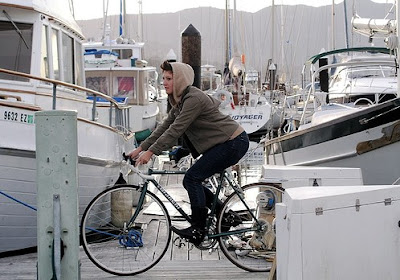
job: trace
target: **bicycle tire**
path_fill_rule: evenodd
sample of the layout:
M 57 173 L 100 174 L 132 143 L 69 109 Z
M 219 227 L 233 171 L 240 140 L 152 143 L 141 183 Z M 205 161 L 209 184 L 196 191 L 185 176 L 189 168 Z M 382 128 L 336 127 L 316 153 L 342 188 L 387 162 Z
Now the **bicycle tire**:
M 130 185 L 119 185 L 106 190 L 97 195 L 88 205 L 82 217 L 80 230 L 81 234 L 81 243 L 89 259 L 98 267 L 104 271 L 115 275 L 122 276 L 135 275 L 146 271 L 155 265 L 161 260 L 168 248 L 171 238 L 171 233 L 170 229 L 171 223 L 170 217 L 165 206 L 161 200 L 150 191 L 146 192 L 144 201 L 133 224 L 127 225 L 128 222 L 137 208 L 135 199 L 141 192 L 141 187 Z
M 217 219 L 217 229 L 219 233 L 227 232 L 226 218 L 233 210 L 235 219 L 228 225 L 230 234 L 225 234 L 219 237 L 218 240 L 220 247 L 227 258 L 238 267 L 247 271 L 254 272 L 266 272 L 270 271 L 275 255 L 275 236 L 273 227 L 275 215 L 275 203 L 281 201 L 284 189 L 280 187 L 264 183 L 254 183 L 242 187 L 243 193 L 243 198 L 246 203 L 262 225 L 258 230 L 251 230 L 257 224 L 236 193 L 232 193 L 225 201 Z M 257 199 L 264 199 L 269 196 L 272 198 L 267 201 L 257 202 Z M 264 203 L 270 202 L 269 205 Z M 248 231 L 242 231 L 248 229 Z

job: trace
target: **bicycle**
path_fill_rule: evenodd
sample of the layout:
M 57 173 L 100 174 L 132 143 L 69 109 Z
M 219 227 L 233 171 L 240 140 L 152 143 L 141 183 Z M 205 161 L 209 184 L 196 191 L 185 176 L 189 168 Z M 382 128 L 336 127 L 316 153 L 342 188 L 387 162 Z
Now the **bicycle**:
M 98 194 L 87 206 L 81 220 L 81 242 L 88 257 L 97 267 L 111 274 L 122 276 L 134 275 L 145 272 L 157 264 L 165 254 L 171 241 L 171 218 L 164 203 L 160 200 L 159 195 L 150 190 L 150 184 L 154 186 L 156 191 L 162 194 L 188 223 L 192 219 L 155 179 L 153 175 L 145 174 L 133 165 L 128 167 L 142 179 L 143 183 L 136 185 L 117 185 Z M 197 248 L 203 250 L 213 248 L 218 243 L 227 259 L 240 268 L 252 272 L 268 272 L 271 268 L 275 253 L 275 237 L 273 228 L 275 203 L 281 201 L 283 191 L 282 187 L 261 183 L 250 184 L 241 188 L 224 170 L 219 177 L 219 181 L 207 221 L 205 240 Z M 224 201 L 218 214 L 215 206 L 220 192 L 226 182 L 234 190 Z M 150 169 L 150 174 L 182 174 L 186 171 L 155 171 Z

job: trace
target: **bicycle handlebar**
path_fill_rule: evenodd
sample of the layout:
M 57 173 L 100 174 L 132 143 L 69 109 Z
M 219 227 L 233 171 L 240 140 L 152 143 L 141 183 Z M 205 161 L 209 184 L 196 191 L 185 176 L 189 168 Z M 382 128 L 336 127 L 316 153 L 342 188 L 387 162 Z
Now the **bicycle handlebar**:
M 132 171 L 138 175 L 143 179 L 148 180 L 154 180 L 155 178 L 151 175 L 144 174 L 143 172 L 138 169 L 135 165 L 136 161 L 131 158 L 124 153 L 123 154 L 124 162 L 126 162 L 128 166 Z M 129 165 L 127 161 L 129 159 Z

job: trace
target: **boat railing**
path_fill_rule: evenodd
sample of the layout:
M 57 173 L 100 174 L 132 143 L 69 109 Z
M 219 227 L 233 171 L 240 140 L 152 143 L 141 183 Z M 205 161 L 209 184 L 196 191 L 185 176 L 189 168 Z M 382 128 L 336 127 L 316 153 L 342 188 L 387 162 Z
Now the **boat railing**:
M 52 110 L 57 110 L 57 87 L 61 86 L 75 90 L 81 91 L 94 96 L 92 103 L 92 110 L 91 121 L 96 121 L 97 111 L 97 97 L 101 98 L 106 101 L 110 102 L 109 117 L 109 126 L 114 128 L 126 134 L 130 134 L 129 127 L 129 112 L 130 106 L 123 104 L 119 103 L 111 97 L 100 92 L 76 85 L 52 79 L 40 77 L 25 73 L 10 70 L 6 69 L 0 68 L 0 73 L 4 73 L 10 75 L 22 77 L 47 83 L 52 85 Z
M 384 65 L 393 67 L 397 67 L 395 61 L 379 60 L 373 60 L 351 61 L 339 63 L 335 63 L 329 64 L 322 66 L 317 69 L 316 70 L 313 66 L 310 70 L 311 74 L 311 86 L 307 93 L 306 99 L 304 103 L 304 108 L 307 108 L 311 100 L 313 100 L 314 108 L 315 110 L 318 105 L 318 100 L 322 105 L 325 101 L 321 97 L 318 99 L 315 83 L 320 72 L 333 68 L 344 67 L 358 67 L 367 65 L 370 66 L 380 66 Z M 300 124 L 305 124 L 306 116 L 306 110 L 304 109 L 300 120 Z M 330 93 L 325 93 L 328 94 Z

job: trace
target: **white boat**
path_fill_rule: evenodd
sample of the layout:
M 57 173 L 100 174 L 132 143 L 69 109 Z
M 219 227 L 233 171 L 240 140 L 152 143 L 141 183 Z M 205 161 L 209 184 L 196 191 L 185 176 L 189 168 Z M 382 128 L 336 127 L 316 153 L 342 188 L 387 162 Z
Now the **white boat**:
M 223 85 L 221 75 L 215 73 L 215 69 L 209 65 L 204 65 L 202 71 L 202 86 L 205 91 L 221 102 L 220 111 L 239 123 L 252 138 L 257 139 L 262 135 L 266 134 L 269 130 L 271 126 L 271 117 L 272 107 L 269 101 L 269 91 L 263 91 L 259 89 L 258 84 L 259 79 L 258 72 L 249 70 L 246 74 L 243 67 L 239 76 L 234 77 L 228 85 Z M 231 75 L 239 74 L 234 68 Z M 242 86 L 242 79 L 244 80 Z
M 237 49 L 236 35 L 236 1 L 234 1 L 232 10 L 230 1 L 226 1 L 225 16 L 225 32 L 226 50 L 225 57 L 225 68 L 222 73 L 217 74 L 213 65 L 206 65 L 202 66 L 202 89 L 208 91 L 208 93 L 221 102 L 220 111 L 239 123 L 245 130 L 252 140 L 258 140 L 270 130 L 272 116 L 271 118 L 272 107 L 270 101 L 270 91 L 262 90 L 258 72 L 252 69 L 246 69 L 244 54 L 240 55 Z
M 400 124 L 400 95 L 398 87 L 399 78 L 397 69 L 398 61 L 398 27 L 393 29 L 395 21 L 386 19 L 381 21 L 377 20 L 365 19 L 355 16 L 353 20 L 353 27 L 357 32 L 368 34 L 369 40 L 380 33 L 386 37 L 387 48 L 378 48 L 372 47 L 341 49 L 319 54 L 311 58 L 305 65 L 304 70 L 309 69 L 311 84 L 308 91 L 292 97 L 285 108 L 292 112 L 284 112 L 285 120 L 281 125 L 281 130 L 275 131 L 274 136 L 264 140 L 265 154 L 265 163 L 269 164 L 338 167 L 353 167 L 362 168 L 364 184 L 391 184 L 399 182 L 400 178 L 399 166 L 400 140 L 399 134 Z M 328 55 L 342 55 L 341 61 L 337 64 L 334 58 L 328 62 Z M 334 73 L 331 77 L 329 82 L 328 78 L 330 71 Z M 355 51 L 364 55 L 353 55 Z M 315 65 L 319 61 L 319 68 Z M 318 87 L 316 82 L 319 76 Z M 400 6 L 396 5 L 398 11 Z
M 84 54 L 86 85 L 89 88 L 103 93 L 114 98 L 117 101 L 130 106 L 129 121 L 128 129 L 136 133 L 137 140 L 141 141 L 150 134 L 160 120 L 166 115 L 167 107 L 167 101 L 166 94 L 162 95 L 158 81 L 158 73 L 155 67 L 149 66 L 142 56 L 144 44 L 143 42 L 136 42 L 132 39 L 125 38 L 123 34 L 124 30 L 124 23 L 120 28 L 120 36 L 114 40 L 110 40 L 110 26 L 106 24 L 103 41 L 97 42 L 87 42 L 83 44 L 85 50 Z M 121 20 L 125 16 L 125 12 L 121 12 Z M 98 120 L 105 123 L 108 119 Z M 105 102 L 105 106 L 109 105 L 109 102 Z M 105 101 L 100 99 L 100 102 Z
M 129 130 L 138 133 L 146 131 L 150 132 L 156 127 L 160 110 L 159 104 L 161 97 L 159 93 L 158 78 L 156 67 L 148 66 L 146 61 L 142 60 L 141 51 L 143 43 L 120 44 L 112 41 L 108 44 L 97 42 L 84 43 L 85 53 L 85 74 L 87 87 L 105 94 L 112 97 L 119 102 L 131 106 L 129 117 Z M 105 122 L 109 120 L 107 118 L 99 121 Z M 97 60 L 92 58 L 98 56 Z M 105 106 L 109 104 L 106 100 Z
M 376 52 L 362 59 L 358 56 L 353 60 L 345 59 L 344 62 L 325 65 L 311 71 L 314 81 L 320 72 L 335 68 L 336 70 L 328 87 L 328 92 L 316 91 L 316 87 L 313 83 L 309 91 L 301 98 L 297 97 L 301 102 L 301 110 L 288 117 L 277 137 L 273 137 L 265 140 L 265 163 L 270 164 L 287 165 L 339 167 L 357 167 L 363 170 L 365 184 L 391 184 L 397 181 L 400 176 L 398 169 L 400 162 L 398 155 L 400 151 L 399 133 L 400 125 L 400 100 L 397 93 L 396 57 L 388 55 L 378 55 L 377 52 L 390 52 L 385 48 L 362 48 L 338 50 L 317 55 L 310 60 L 312 64 L 329 54 L 336 54 L 340 52 L 362 51 Z M 319 82 L 324 84 L 323 79 Z
M 0 125 L 1 129 L 0 150 L 0 254 L 36 246 L 37 240 L 36 211 L 35 213 L 37 188 L 36 184 L 35 135 L 35 112 L 46 110 L 77 110 L 78 148 L 78 174 L 79 212 L 82 213 L 89 201 L 102 190 L 115 184 L 119 174 L 121 157 L 122 152 L 132 149 L 135 144 L 134 134 L 129 131 L 127 119 L 129 107 L 114 100 L 106 95 L 84 88 L 83 43 L 84 38 L 69 9 L 69 1 L 31 0 L 1 0 L 0 5 L 1 9 L 0 18 L 2 44 L 0 46 L 2 57 L 0 61 Z M 114 106 L 101 107 L 95 100 L 87 100 L 87 93 L 105 99 Z

